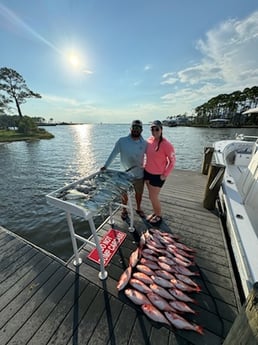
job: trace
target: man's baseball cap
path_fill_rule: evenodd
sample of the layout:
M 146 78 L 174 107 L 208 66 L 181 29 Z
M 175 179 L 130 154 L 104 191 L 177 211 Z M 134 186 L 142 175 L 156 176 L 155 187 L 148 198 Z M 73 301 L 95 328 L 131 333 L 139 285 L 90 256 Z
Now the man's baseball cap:
M 141 121 L 139 120 L 134 120 L 131 125 L 133 128 L 133 126 L 137 126 L 142 128 L 143 125 Z

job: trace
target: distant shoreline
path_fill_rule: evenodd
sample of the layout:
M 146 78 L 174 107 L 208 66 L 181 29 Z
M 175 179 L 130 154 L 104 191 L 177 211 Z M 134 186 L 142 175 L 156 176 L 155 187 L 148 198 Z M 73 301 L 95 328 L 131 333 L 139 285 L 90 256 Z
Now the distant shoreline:
M 88 124 L 86 123 L 73 123 L 61 122 L 59 123 L 36 123 L 38 127 L 52 126 L 63 125 L 79 125 Z

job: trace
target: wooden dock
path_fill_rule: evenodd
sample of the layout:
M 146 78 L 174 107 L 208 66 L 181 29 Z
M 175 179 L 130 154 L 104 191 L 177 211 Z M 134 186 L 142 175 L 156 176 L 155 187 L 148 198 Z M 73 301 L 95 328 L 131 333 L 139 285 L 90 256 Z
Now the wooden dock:
M 29 344 L 33 345 L 46 344 L 68 344 L 121 345 L 125 344 L 150 345 L 184 345 L 188 344 L 205 345 L 222 344 L 228 333 L 238 313 L 240 306 L 240 299 L 222 227 L 218 215 L 201 207 L 207 177 L 195 172 L 175 170 L 166 182 L 162 190 L 161 197 L 164 221 L 160 229 L 179 235 L 182 242 L 196 250 L 194 270 L 199 272 L 200 276 L 194 279 L 202 288 L 201 293 L 191 293 L 192 297 L 199 303 L 193 307 L 199 313 L 192 316 L 187 315 L 187 319 L 204 327 L 204 335 L 191 331 L 180 331 L 150 320 L 142 313 L 141 309 L 129 301 L 122 292 L 117 293 L 116 284 L 121 274 L 128 264 L 128 259 L 133 250 L 138 246 L 139 234 L 148 228 L 148 223 L 135 214 L 135 222 L 136 232 L 128 233 L 128 224 L 120 219 L 120 213 L 116 213 L 114 228 L 127 233 L 127 237 L 107 267 L 108 279 L 104 281 L 99 280 L 98 275 L 99 266 L 87 258 L 88 252 L 93 248 L 87 247 L 81 248 L 80 255 L 84 262 L 78 267 L 74 267 L 71 261 L 66 265 L 61 261 L 48 254 L 0 227 L 0 344 Z M 146 191 L 142 206 L 147 215 L 151 212 L 150 204 Z M 107 222 L 98 233 L 101 238 L 111 227 Z

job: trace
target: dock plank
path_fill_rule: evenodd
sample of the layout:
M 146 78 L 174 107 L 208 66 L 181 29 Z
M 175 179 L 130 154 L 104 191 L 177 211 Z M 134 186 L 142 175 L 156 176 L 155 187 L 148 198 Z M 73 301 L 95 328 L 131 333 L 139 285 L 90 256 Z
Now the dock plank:
M 61 288 L 60 283 L 48 296 L 44 303 L 40 305 L 40 306 L 30 319 L 30 328 L 34 329 L 38 329 L 37 331 L 30 339 L 26 344 L 38 344 L 36 345 L 44 344 L 50 340 L 66 316 L 70 311 L 74 305 L 77 305 L 79 297 L 89 283 L 82 279 L 77 275 L 75 275 L 70 272 L 65 278 Z M 23 339 L 25 339 L 26 332 L 26 328 L 22 329 Z M 19 337 L 20 330 L 17 335 Z
M 87 285 L 81 294 L 75 300 L 73 305 L 69 312 L 65 316 L 56 329 L 51 338 L 48 344 L 50 345 L 61 344 L 65 344 L 71 339 L 75 344 L 78 343 L 78 326 L 81 322 L 84 315 L 96 297 L 98 291 L 95 286 L 87 281 L 86 283 Z M 55 311 L 53 311 L 51 319 L 50 317 L 46 322 L 51 323 L 53 319 L 56 319 Z M 76 298 L 78 293 L 75 292 Z

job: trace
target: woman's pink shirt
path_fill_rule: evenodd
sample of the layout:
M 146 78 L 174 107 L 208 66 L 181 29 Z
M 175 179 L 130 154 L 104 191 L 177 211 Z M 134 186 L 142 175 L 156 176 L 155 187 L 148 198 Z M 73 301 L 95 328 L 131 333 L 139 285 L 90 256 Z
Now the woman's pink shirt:
M 166 139 L 164 137 L 160 144 L 158 152 L 156 150 L 158 145 L 158 141 L 152 135 L 147 141 L 146 158 L 145 167 L 144 167 L 146 171 L 152 174 L 159 175 L 163 175 L 167 177 L 171 172 L 175 165 L 176 159 L 174 146 Z

